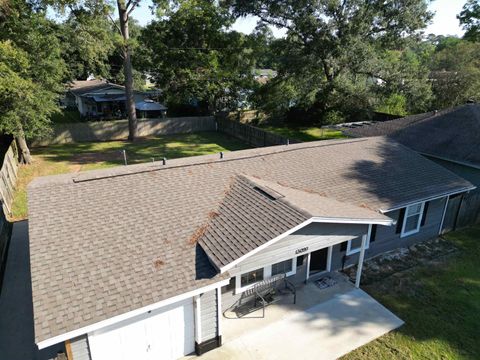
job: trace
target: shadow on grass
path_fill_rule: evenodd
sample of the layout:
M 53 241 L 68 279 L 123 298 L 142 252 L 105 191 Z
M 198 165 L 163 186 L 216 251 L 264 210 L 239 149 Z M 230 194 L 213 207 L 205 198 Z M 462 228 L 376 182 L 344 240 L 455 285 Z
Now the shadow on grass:
M 74 165 L 101 164 L 105 166 L 124 164 L 123 150 L 126 150 L 128 164 L 147 162 L 165 157 L 169 159 L 199 155 L 204 155 L 224 151 L 230 151 L 248 148 L 246 144 L 232 137 L 216 132 L 203 132 L 201 133 L 167 135 L 159 137 L 152 137 L 139 139 L 135 142 L 121 141 L 96 142 L 53 145 L 46 147 L 40 147 L 33 149 L 34 155 L 40 155 L 49 161 L 60 162 L 68 162 Z

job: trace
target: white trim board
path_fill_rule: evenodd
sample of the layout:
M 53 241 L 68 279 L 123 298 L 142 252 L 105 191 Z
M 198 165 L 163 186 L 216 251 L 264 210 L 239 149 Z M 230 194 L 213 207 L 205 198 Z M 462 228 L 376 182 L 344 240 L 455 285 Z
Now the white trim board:
M 313 217 L 290 229 L 284 233 L 269 241 L 261 245 L 219 269 L 220 273 L 224 273 L 249 257 L 270 246 L 291 234 L 312 223 L 321 223 L 344 224 L 351 224 L 370 225 L 374 224 L 388 226 L 394 225 L 397 221 L 392 219 L 378 220 L 357 219 L 337 218 Z
M 231 279 L 226 279 L 221 281 L 169 298 L 156 303 L 115 316 L 87 326 L 50 338 L 37 343 L 37 345 L 40 350 L 45 348 L 65 341 L 103 328 L 114 324 L 148 312 L 180 301 L 199 294 L 210 291 L 217 288 L 228 284 Z

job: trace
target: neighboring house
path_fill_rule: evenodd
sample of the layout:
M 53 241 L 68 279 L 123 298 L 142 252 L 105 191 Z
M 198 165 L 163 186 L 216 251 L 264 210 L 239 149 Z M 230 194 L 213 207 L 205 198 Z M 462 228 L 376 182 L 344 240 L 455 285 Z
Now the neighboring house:
M 125 87 L 101 80 L 93 79 L 94 80 L 76 81 L 70 84 L 69 89 L 63 102 L 66 107 L 76 107 L 82 116 L 89 119 L 101 119 L 126 118 L 126 104 Z M 134 91 L 134 97 L 138 118 L 152 118 L 165 117 L 167 108 L 161 104 L 149 99 L 151 92 L 146 92 Z
M 352 137 L 386 136 L 416 151 L 469 181 L 478 188 L 466 194 L 451 197 L 443 230 L 448 231 L 458 226 L 463 226 L 480 222 L 480 104 L 467 104 L 454 108 L 415 115 L 379 123 L 369 124 L 355 128 L 344 130 L 345 134 Z
M 257 82 L 261 84 L 265 84 L 269 81 L 277 76 L 277 71 L 270 69 L 254 69 L 253 72 L 254 78 Z
M 293 284 L 308 282 L 329 271 L 335 271 L 386 251 L 438 236 L 448 196 L 473 190 L 472 184 L 399 144 L 380 138 L 324 141 L 262 148 L 172 160 L 162 163 L 134 165 L 101 170 L 36 178 L 28 187 L 29 229 L 35 335 L 35 341 L 40 349 L 64 341 L 72 359 L 174 359 L 193 352 L 200 354 L 222 344 L 223 311 L 230 307 L 243 292 L 275 275 L 286 274 Z M 356 286 L 360 285 L 361 265 L 357 271 Z M 241 321 L 229 320 L 235 326 L 243 326 Z

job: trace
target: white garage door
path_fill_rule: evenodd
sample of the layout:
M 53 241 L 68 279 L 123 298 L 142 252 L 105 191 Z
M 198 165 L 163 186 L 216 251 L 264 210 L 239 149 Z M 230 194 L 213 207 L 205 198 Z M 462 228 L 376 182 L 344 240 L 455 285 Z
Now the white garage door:
M 190 298 L 185 300 L 117 324 L 100 331 L 89 334 L 88 338 L 92 360 L 129 360 L 133 359 L 144 360 L 164 360 L 176 359 L 194 351 L 194 323 L 193 300 Z

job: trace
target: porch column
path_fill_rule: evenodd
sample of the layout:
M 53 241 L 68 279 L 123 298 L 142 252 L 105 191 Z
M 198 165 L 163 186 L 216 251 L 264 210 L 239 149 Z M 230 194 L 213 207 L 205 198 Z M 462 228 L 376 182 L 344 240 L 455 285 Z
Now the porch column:
M 327 259 L 327 271 L 329 272 L 331 271 L 332 257 L 333 250 L 333 246 L 329 246 L 328 248 Z
M 306 284 L 309 277 L 309 273 L 311 257 L 311 253 L 309 253 L 307 254 L 306 269 L 306 275 L 305 282 Z
M 356 288 L 359 288 L 360 284 L 362 270 L 365 252 L 365 250 L 367 239 L 367 235 L 363 235 L 362 238 L 361 248 L 359 256 L 359 260 L 358 263 L 356 276 L 355 285 Z M 371 226 L 370 224 L 369 231 L 370 233 L 370 228 Z
M 194 304 L 195 308 L 194 312 L 195 318 L 195 340 L 197 344 L 200 344 L 202 339 L 201 326 L 201 302 L 200 295 L 198 295 L 194 297 Z
M 217 294 L 217 335 L 219 339 L 221 338 L 222 334 L 222 306 L 221 301 L 222 299 L 221 288 L 219 287 L 216 292 Z

